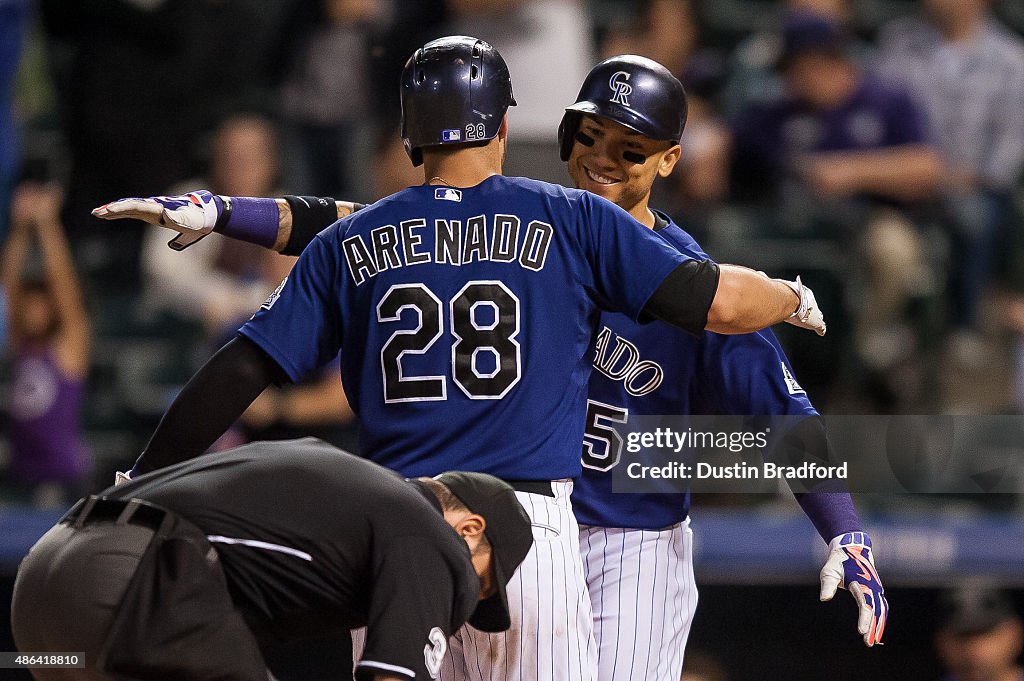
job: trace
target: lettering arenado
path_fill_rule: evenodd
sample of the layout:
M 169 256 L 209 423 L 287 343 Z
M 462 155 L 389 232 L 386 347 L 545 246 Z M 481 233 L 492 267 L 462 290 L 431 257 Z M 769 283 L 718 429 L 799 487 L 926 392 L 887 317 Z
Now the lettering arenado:
M 524 226 L 518 215 L 494 214 L 489 220 L 483 214 L 464 220 L 435 219 L 430 226 L 424 217 L 402 221 L 397 225 L 385 225 L 371 230 L 365 239 L 363 234 L 356 234 L 343 240 L 342 245 L 348 271 L 355 284 L 359 285 L 383 271 L 427 263 L 458 266 L 480 261 L 515 263 L 528 270 L 537 271 L 543 269 L 554 232 L 550 224 L 535 219 Z M 428 230 L 433 231 L 434 247 L 424 247 L 424 233 Z
M 622 381 L 627 392 L 634 396 L 641 396 L 651 393 L 661 386 L 664 378 L 664 369 L 657 363 L 650 360 L 641 360 L 639 350 L 634 343 L 616 334 L 609 327 L 603 326 L 596 339 L 594 369 L 615 381 Z M 609 344 L 614 337 L 615 344 L 612 349 Z

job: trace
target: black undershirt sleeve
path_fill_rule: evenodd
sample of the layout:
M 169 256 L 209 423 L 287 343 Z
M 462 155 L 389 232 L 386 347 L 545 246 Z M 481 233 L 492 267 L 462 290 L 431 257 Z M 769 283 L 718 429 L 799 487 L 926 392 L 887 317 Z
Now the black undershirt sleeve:
M 237 335 L 215 354 L 186 384 L 167 411 L 133 469 L 133 475 L 145 473 L 201 455 L 236 421 L 257 396 L 269 385 L 286 381 L 284 372 L 274 360 L 250 340 Z
M 667 322 L 695 336 L 701 336 L 707 324 L 708 314 L 717 290 L 720 272 L 719 266 L 711 260 L 690 260 L 681 264 L 669 274 L 650 297 L 642 311 L 643 315 Z
M 289 205 L 291 210 L 292 224 L 289 240 L 280 252 L 285 255 L 299 256 L 317 234 L 338 220 L 336 203 L 334 198 L 323 197 L 301 196 L 288 195 L 283 198 Z M 362 208 L 362 204 L 354 204 L 355 210 Z

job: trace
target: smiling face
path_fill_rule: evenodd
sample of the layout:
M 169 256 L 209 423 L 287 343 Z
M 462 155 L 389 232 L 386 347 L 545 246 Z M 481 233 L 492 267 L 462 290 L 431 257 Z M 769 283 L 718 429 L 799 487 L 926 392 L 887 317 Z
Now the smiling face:
M 671 142 L 654 140 L 613 121 L 585 114 L 581 121 L 568 162 L 568 171 L 577 188 L 589 191 L 615 203 L 648 226 L 653 226 L 653 219 L 647 207 L 652 185 L 656 178 L 669 176 L 680 156 L 680 146 Z

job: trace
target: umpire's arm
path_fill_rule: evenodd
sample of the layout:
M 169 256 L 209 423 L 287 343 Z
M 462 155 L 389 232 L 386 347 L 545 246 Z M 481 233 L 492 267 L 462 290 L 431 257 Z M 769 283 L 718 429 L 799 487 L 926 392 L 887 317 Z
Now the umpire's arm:
M 170 406 L 133 469 L 133 474 L 143 474 L 203 454 L 241 415 L 257 396 L 271 384 L 284 380 L 284 373 L 277 363 L 253 342 L 242 336 L 237 336 L 217 352 L 187 383 Z

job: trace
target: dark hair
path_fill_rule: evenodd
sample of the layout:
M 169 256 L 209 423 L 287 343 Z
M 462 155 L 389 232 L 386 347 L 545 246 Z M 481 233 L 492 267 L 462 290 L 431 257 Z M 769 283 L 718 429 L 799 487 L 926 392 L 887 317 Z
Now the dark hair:
M 427 486 L 438 500 L 444 512 L 460 512 L 473 513 L 459 498 L 455 496 L 447 486 L 440 482 L 431 478 L 423 477 L 417 479 Z M 480 543 L 476 553 L 478 553 L 492 546 L 485 534 L 480 534 Z
M 440 482 L 431 478 L 424 477 L 418 479 L 428 487 L 437 499 L 441 506 L 443 511 L 462 511 L 469 512 L 470 510 L 462 501 L 455 496 L 447 486 Z

